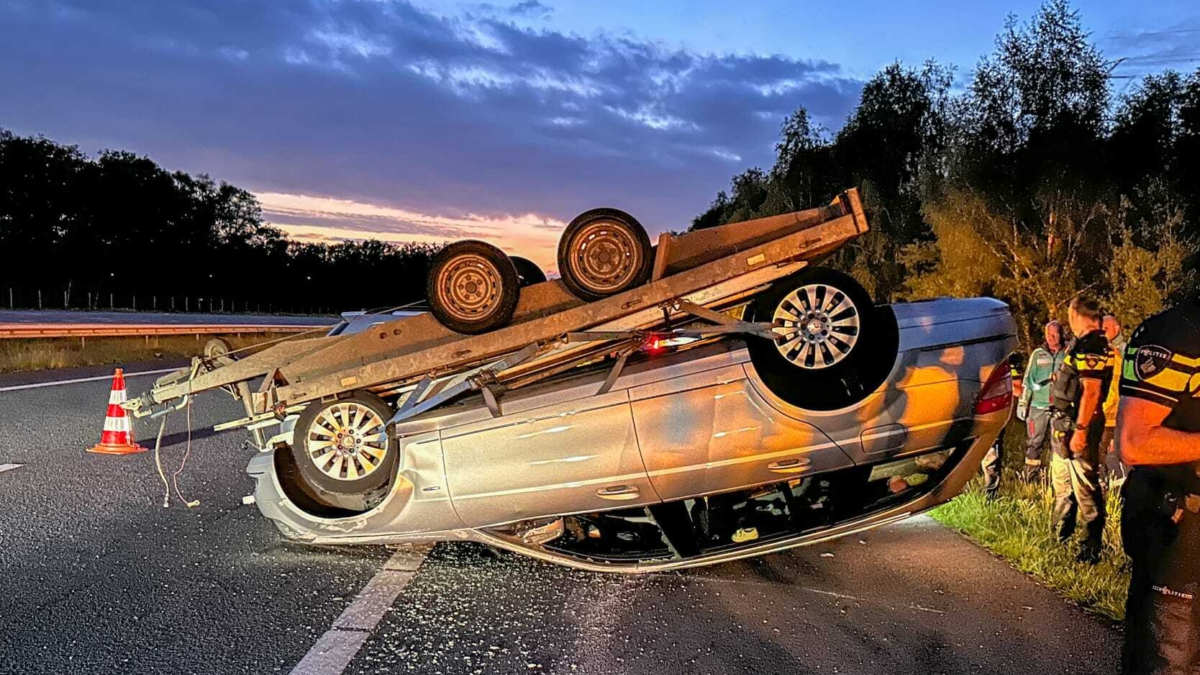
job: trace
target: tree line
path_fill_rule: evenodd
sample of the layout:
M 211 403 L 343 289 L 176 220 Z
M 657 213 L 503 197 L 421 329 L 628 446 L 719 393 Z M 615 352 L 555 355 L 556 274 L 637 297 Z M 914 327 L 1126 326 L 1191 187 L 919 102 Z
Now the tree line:
M 1128 83 L 1124 93 L 1113 92 L 1115 65 L 1090 38 L 1077 14 L 1065 0 L 1050 0 L 1025 24 L 1011 16 L 997 37 L 993 52 L 983 56 L 964 82 L 956 84 L 954 69 L 930 61 L 917 68 L 891 63 L 866 83 L 857 107 L 835 135 L 816 125 L 802 106 L 783 123 L 773 168 L 750 168 L 734 177 L 729 191 L 719 193 L 709 209 L 693 220 L 693 230 L 820 205 L 848 186 L 859 186 L 872 231 L 834 255 L 831 264 L 846 269 L 882 301 L 948 296 L 992 295 L 1009 302 L 1020 322 L 1026 346 L 1040 340 L 1038 326 L 1051 317 L 1062 317 L 1071 297 L 1082 290 L 1094 293 L 1129 327 L 1195 288 L 1200 236 L 1200 69 L 1188 75 L 1168 71 Z
M 147 158 L 121 151 L 104 151 L 93 159 L 74 147 L 39 137 L 23 137 L 0 129 L 0 250 L 5 252 L 5 264 L 0 266 L 0 306 L 34 308 L 135 308 L 139 310 L 253 312 L 325 312 L 387 307 L 422 300 L 429 259 L 437 248 L 427 245 L 386 243 L 373 240 L 326 244 L 289 241 L 282 231 L 263 222 L 259 201 L 250 192 L 205 176 L 167 171 Z

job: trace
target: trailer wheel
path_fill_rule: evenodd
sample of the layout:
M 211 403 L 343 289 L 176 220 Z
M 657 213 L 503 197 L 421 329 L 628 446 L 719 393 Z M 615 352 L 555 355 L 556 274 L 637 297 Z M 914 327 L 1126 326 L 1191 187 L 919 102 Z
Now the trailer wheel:
M 432 313 L 443 325 L 459 333 L 478 334 L 504 326 L 510 321 L 516 308 L 519 292 L 518 273 L 509 257 L 496 247 L 481 241 L 468 240 L 453 243 L 446 247 L 433 258 L 427 284 L 427 296 Z
M 898 336 L 894 325 L 888 325 L 866 291 L 848 275 L 825 268 L 808 268 L 776 282 L 747 306 L 744 317 L 748 321 L 771 322 L 778 337 L 774 340 L 752 337 L 746 341 L 757 374 L 773 393 L 792 405 L 809 410 L 834 410 L 859 402 L 878 387 L 890 372 L 897 354 Z
M 365 392 L 357 392 L 346 398 L 328 402 L 313 402 L 303 410 L 296 422 L 292 452 L 301 475 L 309 484 L 327 492 L 346 495 L 357 495 L 378 488 L 387 482 L 397 461 L 396 443 L 385 432 L 384 425 L 391 415 L 391 408 L 378 397 Z
M 643 226 L 630 215 L 617 209 L 600 208 L 587 211 L 575 218 L 568 226 L 560 239 L 557 257 L 562 280 L 572 293 L 583 300 L 595 300 L 622 292 L 645 283 L 650 277 L 652 264 L 651 245 Z
M 215 359 L 229 354 L 232 350 L 232 346 L 226 339 L 217 337 L 208 340 L 204 348 L 204 356 L 209 359 Z
M 527 286 L 547 281 L 547 278 L 543 270 L 535 263 L 527 258 L 516 256 L 510 256 L 511 261 L 517 273 L 519 281 L 519 285 L 523 288 Z

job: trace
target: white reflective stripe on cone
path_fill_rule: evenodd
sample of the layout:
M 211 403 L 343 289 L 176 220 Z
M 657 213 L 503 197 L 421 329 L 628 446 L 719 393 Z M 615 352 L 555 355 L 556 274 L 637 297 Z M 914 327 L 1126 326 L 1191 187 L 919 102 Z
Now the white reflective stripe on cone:
M 128 433 L 131 429 L 131 426 L 127 417 L 116 418 L 114 417 L 106 417 L 103 431 L 122 432 Z
M 115 389 L 110 391 L 110 395 L 109 404 L 114 404 L 118 405 L 126 402 L 126 391 L 123 389 L 117 390 Z

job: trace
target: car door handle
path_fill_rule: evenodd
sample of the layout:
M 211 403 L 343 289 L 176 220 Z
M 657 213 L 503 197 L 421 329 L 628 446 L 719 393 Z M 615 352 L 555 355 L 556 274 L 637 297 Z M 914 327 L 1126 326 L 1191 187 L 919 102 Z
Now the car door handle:
M 767 468 L 771 471 L 777 473 L 798 473 L 808 470 L 811 466 L 811 459 L 806 458 L 790 458 L 777 461 L 768 464 Z
M 603 499 L 617 501 L 633 500 L 639 497 L 640 491 L 638 487 L 627 485 L 616 485 L 604 487 L 596 492 L 597 496 Z

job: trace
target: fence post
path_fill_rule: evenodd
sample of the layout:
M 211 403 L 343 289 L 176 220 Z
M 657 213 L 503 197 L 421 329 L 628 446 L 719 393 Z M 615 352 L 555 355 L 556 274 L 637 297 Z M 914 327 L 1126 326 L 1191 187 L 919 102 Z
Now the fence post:
M 40 289 L 39 288 L 37 292 L 38 302 L 38 308 L 39 310 L 43 309 L 42 302 L 42 293 Z
M 11 286 L 9 289 L 9 299 L 10 309 L 14 308 L 13 294 L 13 290 Z
M 152 296 L 152 311 L 156 311 L 156 296 Z
M 115 305 L 114 302 L 114 293 L 110 291 L 110 310 L 114 309 Z
M 63 293 L 64 300 L 63 301 L 64 305 L 64 309 L 69 309 L 69 303 L 68 292 L 64 290 Z
M 190 311 L 189 308 L 189 299 L 186 295 L 185 298 L 185 313 Z
M 134 295 L 132 299 L 132 308 L 135 312 L 136 310 L 136 295 Z

